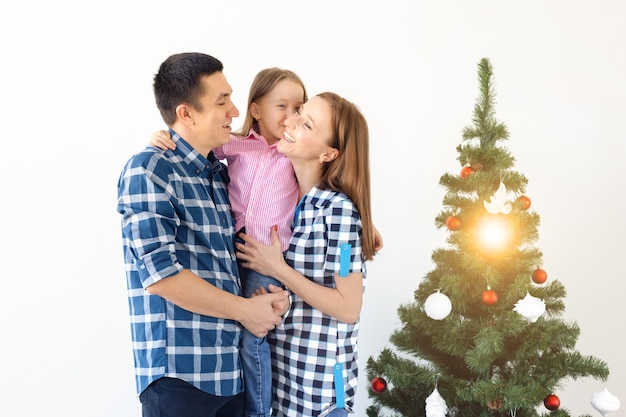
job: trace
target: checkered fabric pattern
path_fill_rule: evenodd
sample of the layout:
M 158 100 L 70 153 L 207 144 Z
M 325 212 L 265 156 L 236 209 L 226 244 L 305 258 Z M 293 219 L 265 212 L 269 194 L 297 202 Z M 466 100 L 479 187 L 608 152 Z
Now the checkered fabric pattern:
M 313 308 L 296 295 L 292 295 L 291 308 L 285 317 L 282 325 L 268 335 L 273 348 L 275 400 L 273 406 L 273 416 L 315 416 L 335 405 L 335 390 L 333 380 L 333 367 L 337 362 L 342 363 L 346 405 L 353 406 L 357 383 L 358 368 L 357 340 L 359 324 L 346 324 Z M 319 284 L 334 288 L 334 274 L 340 272 L 340 253 L 342 244 L 351 244 L 350 272 L 362 272 L 364 289 L 366 272 L 361 249 L 361 223 L 360 216 L 353 204 L 344 194 L 315 188 L 301 200 L 297 208 L 292 240 L 286 255 L 287 262 L 300 273 Z
M 137 392 L 139 395 L 153 381 L 164 376 L 179 378 L 212 395 L 231 396 L 243 391 L 238 349 L 241 328 L 238 322 L 191 313 L 158 296 L 150 295 L 145 288 L 158 281 L 188 269 L 216 287 L 237 295 L 241 294 L 234 247 L 234 222 L 231 214 L 227 191 L 228 176 L 224 167 L 211 152 L 208 159 L 199 154 L 177 134 L 170 132 L 178 147 L 173 151 L 163 151 L 150 147 L 132 157 L 122 171 L 118 184 L 118 211 L 122 216 L 122 233 L 131 321 Z

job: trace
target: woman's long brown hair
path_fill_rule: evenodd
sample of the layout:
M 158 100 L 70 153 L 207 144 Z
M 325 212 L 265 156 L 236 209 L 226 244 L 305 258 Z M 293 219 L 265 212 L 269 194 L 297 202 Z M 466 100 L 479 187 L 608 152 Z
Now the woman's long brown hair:
M 338 157 L 324 165 L 320 182 L 318 186 L 323 189 L 329 189 L 345 193 L 352 200 L 360 214 L 362 223 L 362 249 L 365 260 L 371 260 L 376 253 L 375 248 L 373 223 L 371 213 L 370 188 L 369 147 L 369 132 L 366 120 L 358 108 L 354 104 L 334 93 L 326 92 L 317 95 L 329 103 L 332 111 L 332 141 L 331 146 L 339 151 Z

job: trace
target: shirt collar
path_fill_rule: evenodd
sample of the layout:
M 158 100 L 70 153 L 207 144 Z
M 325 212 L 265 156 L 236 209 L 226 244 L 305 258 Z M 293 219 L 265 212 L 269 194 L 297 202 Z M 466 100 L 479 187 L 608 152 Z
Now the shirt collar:
M 221 171 L 225 167 L 219 161 L 212 150 L 207 157 L 206 157 L 197 152 L 194 148 L 172 129 L 169 129 L 172 140 L 176 143 L 176 147 L 173 153 L 181 158 L 190 168 L 194 172 L 201 176 L 214 175 Z M 204 170 L 208 170 L 208 174 L 201 175 Z
M 316 186 L 314 186 L 303 198 L 302 200 L 314 205 L 315 207 L 320 208 L 330 205 L 331 196 L 338 193 L 334 191 L 321 189 Z
M 266 138 L 265 138 L 256 131 L 258 131 L 258 127 L 259 126 L 255 125 L 249 129 L 248 135 L 243 139 L 253 139 L 262 141 L 266 143 L 267 144 L 268 143 Z M 272 145 L 269 146 L 276 146 L 277 142 Z
M 258 127 L 255 123 L 250 129 L 247 138 L 261 139 L 265 139 L 258 133 Z

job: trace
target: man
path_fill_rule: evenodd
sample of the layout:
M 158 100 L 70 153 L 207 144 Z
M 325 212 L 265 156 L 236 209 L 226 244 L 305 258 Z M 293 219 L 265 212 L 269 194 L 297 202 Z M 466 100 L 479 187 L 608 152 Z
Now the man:
M 158 108 L 176 143 L 176 149 L 165 151 L 150 147 L 131 157 L 122 171 L 118 185 L 118 211 L 121 215 L 137 389 L 142 405 L 143 417 L 164 416 L 188 417 L 243 416 L 243 388 L 238 349 L 242 325 L 256 335 L 263 336 L 281 322 L 280 313 L 287 307 L 287 291 L 242 298 L 234 246 L 234 226 L 227 194 L 228 179 L 225 167 L 215 158 L 211 149 L 229 142 L 232 119 L 240 114 L 230 99 L 232 90 L 223 73 L 223 64 L 214 57 L 199 53 L 183 53 L 170 56 L 163 62 L 154 78 L 154 92 Z

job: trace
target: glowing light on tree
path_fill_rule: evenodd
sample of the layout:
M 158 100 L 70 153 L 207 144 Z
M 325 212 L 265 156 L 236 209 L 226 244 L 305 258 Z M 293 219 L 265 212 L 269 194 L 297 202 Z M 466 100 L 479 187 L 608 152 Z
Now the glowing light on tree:
M 475 233 L 476 243 L 479 245 L 481 249 L 492 253 L 506 250 L 508 247 L 512 238 L 513 234 L 512 226 L 505 216 L 497 215 L 486 215 L 479 219 L 475 226 Z

